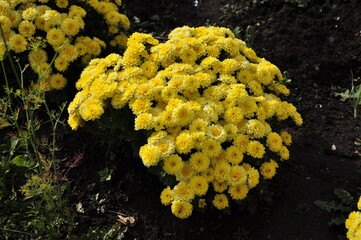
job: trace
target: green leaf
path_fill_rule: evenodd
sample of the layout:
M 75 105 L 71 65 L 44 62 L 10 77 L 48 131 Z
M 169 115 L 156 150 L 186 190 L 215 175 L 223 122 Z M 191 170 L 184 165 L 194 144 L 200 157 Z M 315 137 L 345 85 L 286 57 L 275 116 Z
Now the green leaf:
M 25 160 L 23 155 L 19 155 L 17 156 L 16 157 L 12 159 L 11 163 L 14 165 L 18 166 L 19 167 L 24 167 L 29 168 L 33 166 L 33 162 Z
M 13 137 L 11 137 L 10 142 L 11 146 L 10 147 L 10 155 L 12 156 L 14 153 L 16 147 L 19 142 L 19 138 Z
M 340 226 L 345 224 L 346 217 L 342 215 L 337 217 L 332 218 L 330 222 L 329 223 L 330 226 L 335 226 L 333 225 Z
M 328 212 L 332 212 L 330 211 L 333 210 L 335 206 L 335 202 L 334 201 L 330 202 L 323 201 L 319 200 L 316 200 L 314 203 L 315 206 L 319 207 L 319 208 Z
M 354 202 L 355 201 L 353 196 L 351 196 L 351 194 L 345 190 L 344 189 L 336 188 L 334 191 L 335 194 L 344 204 L 349 205 L 353 204 Z
M 342 203 L 341 203 L 337 205 L 336 210 L 340 210 L 341 212 L 348 213 L 352 211 L 354 209 L 350 206 L 351 205 L 347 206 Z
M 341 98 L 341 101 L 345 101 L 350 98 L 352 98 L 352 95 L 350 95 L 350 92 L 348 88 L 345 92 L 337 93 L 335 93 L 335 96 L 337 96 Z
M 7 127 L 11 125 L 5 118 L 1 117 L 0 118 L 0 129 Z
M 99 177 L 100 175 L 100 180 L 101 182 L 106 181 L 110 181 L 112 177 L 113 171 L 113 169 L 110 169 L 107 167 L 102 170 L 98 171 Z

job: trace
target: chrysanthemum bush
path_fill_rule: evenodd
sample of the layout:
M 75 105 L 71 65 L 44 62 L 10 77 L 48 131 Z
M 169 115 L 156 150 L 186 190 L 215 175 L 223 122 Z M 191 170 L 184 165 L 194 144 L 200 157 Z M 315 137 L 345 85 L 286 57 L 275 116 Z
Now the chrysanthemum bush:
M 33 71 L 43 78 L 43 84 L 48 90 L 55 89 L 62 89 L 66 84 L 67 80 L 65 74 L 71 64 L 80 58 L 82 63 L 86 64 L 93 58 L 100 55 L 103 50 L 108 46 L 121 47 L 126 48 L 127 37 L 124 32 L 129 29 L 130 23 L 126 15 L 119 13 L 120 0 L 111 1 L 107 0 L 87 0 L 79 1 L 57 0 L 37 0 L 26 1 L 18 0 L 10 1 L 0 0 L 0 22 L 3 32 L 0 36 L 0 58 L 3 59 L 7 46 L 12 53 L 20 56 L 27 55 L 28 61 Z M 94 30 L 94 21 L 104 22 L 108 29 L 104 31 L 101 29 Z M 93 14 L 92 19 L 86 19 L 86 14 Z
M 187 26 L 173 30 L 169 35 L 169 40 L 161 44 L 149 34 L 134 33 L 128 40 L 128 46 L 123 56 L 116 54 L 111 54 L 105 58 L 92 60 L 82 73 L 76 85 L 79 91 L 68 107 L 69 117 L 68 122 L 73 129 L 83 126 L 86 121 L 96 120 L 109 108 L 119 109 L 129 106 L 135 117 L 134 126 L 135 130 L 145 129 L 151 132 L 146 144 L 140 148 L 139 154 L 145 166 L 154 168 L 175 179 L 175 184 L 166 187 L 159 196 L 163 205 L 171 205 L 172 214 L 180 218 L 187 218 L 192 214 L 193 208 L 212 206 L 221 210 L 227 208 L 230 200 L 241 201 L 262 181 L 267 181 L 275 175 L 280 162 L 290 158 L 288 147 L 292 142 L 292 136 L 288 133 L 272 126 L 282 126 L 280 121 L 291 119 L 298 125 L 302 125 L 302 119 L 295 106 L 281 99 L 282 95 L 287 95 L 291 92 L 283 83 L 283 76 L 278 68 L 263 58 L 258 57 L 255 52 L 233 34 L 229 29 L 216 27 L 205 27 L 191 28 Z
M 348 230 L 346 235 L 349 240 L 357 240 L 361 239 L 361 196 L 357 204 L 358 211 L 354 211 L 350 213 L 348 218 L 345 223 L 346 229 Z

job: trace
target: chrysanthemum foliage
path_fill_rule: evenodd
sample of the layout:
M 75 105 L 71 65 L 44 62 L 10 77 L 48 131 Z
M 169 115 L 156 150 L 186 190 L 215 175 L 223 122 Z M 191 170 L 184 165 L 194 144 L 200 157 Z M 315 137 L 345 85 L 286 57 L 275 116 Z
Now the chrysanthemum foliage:
M 281 96 L 290 94 L 288 88 L 282 84 L 283 76 L 278 68 L 266 60 L 260 57 L 241 40 L 237 39 L 229 29 L 214 27 L 183 27 L 173 30 L 169 35 L 169 40 L 161 44 L 152 35 L 136 33 L 129 38 L 127 49 L 123 56 L 112 54 L 105 58 L 92 60 L 82 73 L 76 85 L 79 91 L 68 109 L 70 116 L 68 121 L 73 130 L 83 125 L 85 121 L 98 119 L 110 107 L 118 109 L 128 105 L 135 115 L 134 129 L 145 129 L 152 132 L 146 144 L 140 148 L 139 154 L 146 167 L 158 166 L 165 173 L 174 177 L 177 183 L 164 189 L 161 195 L 162 204 L 171 205 L 172 214 L 180 218 L 186 218 L 191 215 L 194 207 L 204 208 L 208 203 L 219 209 L 227 208 L 230 200 L 242 200 L 262 181 L 266 181 L 274 176 L 280 161 L 289 159 L 288 147 L 292 142 L 292 136 L 285 131 L 277 132 L 270 124 L 291 118 L 298 125 L 302 125 L 302 118 L 293 105 L 281 100 Z

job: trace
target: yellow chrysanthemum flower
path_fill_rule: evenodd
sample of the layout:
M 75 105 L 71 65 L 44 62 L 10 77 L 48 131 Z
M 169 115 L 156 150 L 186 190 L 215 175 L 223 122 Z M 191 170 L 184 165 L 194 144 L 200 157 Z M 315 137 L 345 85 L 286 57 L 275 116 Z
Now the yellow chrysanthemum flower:
M 68 61 L 62 57 L 60 56 L 59 56 L 55 59 L 54 64 L 55 68 L 59 71 L 62 72 L 66 70 L 67 70 L 67 69 L 69 65 L 69 61 Z
M 65 35 L 63 31 L 61 29 L 57 28 L 52 28 L 47 32 L 47 36 L 46 36 L 48 43 L 52 45 L 55 48 L 57 48 L 64 43 L 65 39 Z
M 162 89 L 161 96 L 164 101 L 170 101 L 172 99 L 176 98 L 177 94 L 178 96 L 178 91 L 175 87 L 167 86 Z
M 0 18 L 0 23 L 2 27 L 4 33 L 9 33 L 13 24 L 12 23 L 10 19 L 8 19 L 10 18 L 4 15 L 1 15 Z
M 179 58 L 180 57 L 184 63 L 192 64 L 196 61 L 197 57 L 196 53 L 190 48 L 182 48 L 182 50 L 180 52 Z
M 168 187 L 166 188 L 162 191 L 160 196 L 161 202 L 164 205 L 169 205 L 171 204 L 173 200 L 173 196 L 172 191 L 170 188 L 171 187 Z
M 211 165 L 212 167 L 216 166 L 221 163 L 228 163 L 226 156 L 226 151 L 222 149 L 219 155 L 215 157 L 211 158 Z
M 190 184 L 184 181 L 181 181 L 172 189 L 173 197 L 175 200 L 184 201 L 190 201 L 194 198 L 194 194 L 195 194 Z
M 250 72 L 247 70 L 241 70 L 243 71 L 239 71 L 237 74 L 237 80 L 242 83 L 245 84 L 246 84 L 252 80 L 252 76 Z
M 217 124 L 218 125 L 213 124 L 209 126 L 208 125 L 207 132 L 208 137 L 212 138 L 222 143 L 223 142 L 227 139 L 227 135 L 225 130 L 222 126 Z
M 210 167 L 209 168 L 202 172 L 201 175 L 201 176 L 205 177 L 208 182 L 212 182 L 214 178 L 214 169 Z
M 18 30 L 21 35 L 25 37 L 30 37 L 35 34 L 36 27 L 32 22 L 28 21 L 22 21 L 19 25 Z
M 194 118 L 194 111 L 186 104 L 181 104 L 173 110 L 173 115 L 172 113 L 174 123 L 178 125 L 179 126 L 183 126 L 187 125 L 192 122 L 192 121 Z
M 130 101 L 129 105 L 132 110 L 134 114 L 139 115 L 141 113 L 148 112 L 151 108 L 152 104 L 151 100 L 147 99 L 137 99 Z
M 228 187 L 228 182 L 224 181 L 225 182 L 213 181 L 212 183 L 214 191 L 218 193 L 221 193 L 225 191 Z
M 274 132 L 271 132 L 267 137 L 266 142 L 269 149 L 274 152 L 279 152 L 281 150 L 282 146 L 282 139 L 280 135 Z
M 220 210 L 227 208 L 229 206 L 229 202 L 227 196 L 224 194 L 216 194 L 212 202 L 215 207 Z
M 298 112 L 295 112 L 292 116 L 293 120 L 295 121 L 296 125 L 301 126 L 303 124 L 303 120 L 301 116 Z
M 259 181 L 259 179 L 260 175 L 258 170 L 252 167 L 251 168 L 247 170 L 248 179 L 247 180 L 247 184 L 250 189 L 253 188 L 258 185 Z
M 69 44 L 67 45 L 62 47 L 59 53 L 59 56 L 57 56 L 64 59 L 68 62 L 72 62 L 78 58 L 78 53 L 77 48 L 73 45 Z
M 67 82 L 67 79 L 61 74 L 53 74 L 52 76 L 51 74 L 50 80 L 50 84 L 51 88 L 58 90 L 59 90 L 65 87 Z
M 104 17 L 105 17 L 106 22 L 111 25 L 115 25 L 119 23 L 121 20 L 121 14 L 117 11 L 110 11 L 106 13 Z
M 207 155 L 201 152 L 197 152 L 192 154 L 189 160 L 190 165 L 195 171 L 200 172 L 204 171 L 209 168 L 210 160 Z
M 24 36 L 23 36 L 19 34 L 15 34 L 10 37 L 9 45 L 10 49 L 16 52 L 17 53 L 24 52 L 27 48 L 27 41 Z
M 153 118 L 153 116 L 151 114 L 147 113 L 141 113 L 136 117 L 135 122 L 134 128 L 135 130 L 146 129 L 152 129 L 154 125 Z M 114 97 L 113 98 L 114 100 Z
M 220 182 L 228 181 L 229 179 L 229 175 L 231 167 L 228 163 L 224 162 L 221 162 L 215 166 L 214 167 L 214 179 Z
M 290 94 L 290 90 L 283 84 L 277 84 L 275 87 L 276 92 L 278 92 L 286 96 L 288 96 Z
M 161 155 L 159 151 L 156 147 L 152 145 L 146 144 L 141 147 L 139 151 L 139 154 L 142 160 L 144 165 L 147 167 L 153 166 L 157 165 L 160 160 Z
M 243 134 L 238 134 L 235 138 L 233 142 L 234 146 L 235 146 L 239 149 L 244 153 L 247 152 L 248 148 L 249 141 L 250 141 L 248 136 Z
M 291 134 L 287 133 L 289 132 L 283 131 L 280 134 L 283 142 L 286 146 L 290 146 L 292 143 L 292 138 Z
M 164 164 L 163 165 L 163 169 L 166 173 L 170 174 L 175 175 L 181 171 L 183 167 L 183 163 L 182 159 L 179 155 L 175 154 L 172 154 L 163 160 Z
M 36 48 L 31 50 L 28 55 L 28 59 L 31 67 L 33 67 L 40 63 L 47 62 L 48 58 L 47 52 L 40 48 Z
M 240 184 L 238 185 L 230 186 L 228 192 L 232 198 L 232 199 L 236 200 L 240 200 L 245 199 L 249 191 L 249 189 L 246 184 Z
M 272 81 L 274 77 L 270 71 L 269 71 L 267 67 L 265 67 L 263 63 L 260 63 L 259 65 L 258 63 L 256 75 L 258 79 L 258 81 L 265 85 L 269 85 Z
M 231 123 L 224 125 L 223 127 L 226 132 L 227 137 L 227 141 L 232 142 L 235 138 L 237 135 L 238 129 L 236 125 Z
M 247 154 L 255 158 L 259 158 L 260 159 L 264 156 L 265 152 L 265 148 L 264 148 L 263 144 L 258 141 L 250 141 L 248 144 L 247 150 Z
M 71 5 L 69 9 L 69 14 L 68 12 L 69 17 L 75 18 L 73 17 L 78 17 L 82 18 L 86 16 L 86 12 L 82 7 L 75 5 Z
M 73 36 L 77 35 L 82 27 L 82 21 L 84 21 L 80 18 L 65 18 L 62 22 L 60 26 L 60 28 L 63 32 L 65 34 L 69 36 Z
M 140 67 L 142 70 L 144 75 L 149 79 L 153 78 L 156 74 L 158 69 L 158 67 L 156 63 L 152 61 L 145 61 Z
M 57 6 L 57 7 L 62 8 L 66 8 L 68 5 L 68 0 L 56 0 L 56 2 L 55 2 Z
M 189 184 L 195 195 L 200 196 L 201 196 L 205 195 L 208 189 L 208 182 L 206 178 L 202 176 L 193 176 L 190 180 Z
M 183 132 L 176 137 L 175 146 L 178 153 L 183 154 L 189 153 L 194 146 L 194 141 L 190 133 L 184 132 Z
M 207 138 L 204 132 L 191 132 L 191 135 L 194 142 L 194 148 L 198 150 L 202 150 L 203 144 Z
M 231 166 L 229 172 L 228 180 L 230 184 L 231 185 L 235 185 L 242 184 L 246 183 L 247 179 L 247 173 L 245 169 L 241 166 Z
M 210 158 L 218 156 L 221 153 L 222 149 L 220 142 L 211 138 L 207 138 L 204 142 L 201 150 L 202 150 L 203 154 L 204 153 Z
M 208 122 L 202 119 L 197 119 L 195 120 L 190 124 L 189 129 L 191 132 L 206 132 L 208 124 Z
M 266 131 L 265 126 L 262 122 L 256 119 L 250 119 L 252 120 L 247 121 L 246 126 L 247 131 L 247 135 L 251 137 L 252 138 L 260 138 L 264 137 Z
M 264 94 L 262 85 L 257 81 L 255 80 L 251 80 L 251 81 L 247 83 L 247 85 L 252 93 L 255 95 L 253 96 L 262 96 Z
M 79 112 L 82 118 L 86 121 L 98 119 L 104 112 L 103 103 L 96 99 L 94 99 L 90 98 L 85 101 L 84 102 L 79 108 Z
M 361 229 L 360 231 L 361 225 L 361 212 L 359 211 L 354 211 L 350 213 L 348 218 L 345 222 L 345 226 L 348 230 L 346 235 L 349 240 L 356 240 L 360 239 L 361 235 Z
M 182 201 L 173 201 L 171 206 L 171 210 L 174 215 L 179 218 L 183 219 L 187 218 L 192 214 L 193 206 L 191 203 Z
M 227 109 L 226 110 L 224 114 L 224 121 L 225 119 L 228 123 L 232 123 L 236 124 L 242 120 L 243 118 L 243 112 L 241 108 L 239 107 L 231 107 Z
M 37 17 L 38 13 L 37 9 L 33 7 L 29 7 L 23 11 L 22 12 L 21 14 L 23 19 L 27 21 L 32 21 Z
M 130 26 L 130 22 L 127 16 L 123 14 L 120 14 L 120 23 L 123 29 L 127 31 L 128 29 L 129 31 Z
M 283 160 L 288 160 L 290 156 L 289 150 L 288 150 L 286 146 L 283 146 L 279 149 L 281 150 L 277 153 L 280 155 L 282 161 Z
M 262 164 L 260 168 L 261 174 L 265 179 L 269 179 L 274 178 L 272 177 L 276 174 L 276 170 L 278 167 L 278 163 L 271 159 L 269 162 L 266 162 Z
M 191 166 L 190 166 L 188 162 L 183 162 L 183 165 L 181 169 L 176 175 L 177 180 L 180 181 L 189 181 L 189 180 L 193 175 L 194 177 L 195 172 Z
M 230 58 L 226 59 L 221 62 L 221 66 L 222 68 L 221 73 L 226 74 L 231 74 L 235 73 L 235 71 L 239 70 L 242 66 L 238 63 L 236 59 L 235 59 Z
M 243 160 L 243 153 L 241 149 L 233 145 L 226 149 L 226 155 L 227 159 L 231 164 L 236 165 L 240 164 Z
M 78 127 L 82 125 L 83 121 L 82 117 L 80 115 L 76 114 L 71 114 L 70 116 L 69 114 L 68 122 L 69 126 L 73 129 L 71 130 L 76 130 Z

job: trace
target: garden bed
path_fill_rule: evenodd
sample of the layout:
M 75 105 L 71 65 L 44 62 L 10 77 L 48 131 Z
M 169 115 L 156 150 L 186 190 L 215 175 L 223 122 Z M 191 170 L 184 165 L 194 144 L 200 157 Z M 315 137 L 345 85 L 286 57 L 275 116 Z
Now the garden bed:
M 195 212 L 190 218 L 183 220 L 175 218 L 167 207 L 162 205 L 159 200 L 159 195 L 163 188 L 157 177 L 148 172 L 139 159 L 128 159 L 122 156 L 116 156 L 119 160 L 111 181 L 99 182 L 99 178 L 95 172 L 106 167 L 101 159 L 103 154 L 98 149 L 85 141 L 82 145 L 85 155 L 77 171 L 73 173 L 72 198 L 73 204 L 81 202 L 86 212 L 78 215 L 80 223 L 79 231 L 90 226 L 111 226 L 116 220 L 116 212 L 135 217 L 136 224 L 125 232 L 125 239 L 303 239 L 332 240 L 345 233 L 344 226 L 328 226 L 331 219 L 343 212 L 327 212 L 314 205 L 314 201 L 339 201 L 333 190 L 337 188 L 344 189 L 356 197 L 360 192 L 359 185 L 361 178 L 361 127 L 360 114 L 354 119 L 352 106 L 347 102 L 343 102 L 333 94 L 351 88 L 351 72 L 356 84 L 360 84 L 361 64 L 361 29 L 359 24 L 361 7 L 355 0 L 350 3 L 340 3 L 336 9 L 324 8 L 321 13 L 319 6 L 302 7 L 281 1 L 271 1 L 243 11 L 225 16 L 224 12 L 226 1 L 199 1 L 198 8 L 193 8 L 186 1 L 168 6 L 163 4 L 158 8 L 153 7 L 158 3 L 141 3 L 137 1 L 126 2 L 128 11 L 140 19 L 144 31 L 160 34 L 178 26 L 199 26 L 205 23 L 241 29 L 239 37 L 243 38 L 247 25 L 255 28 L 253 47 L 259 56 L 264 57 L 284 71 L 289 71 L 292 81 L 289 85 L 291 93 L 287 100 L 295 105 L 303 117 L 304 123 L 302 127 L 289 129 L 294 137 L 290 160 L 283 163 L 272 183 L 272 203 L 259 206 L 255 214 L 251 215 L 246 211 L 240 211 L 234 206 L 226 213 L 208 209 L 205 213 Z M 106 214 L 98 214 L 92 202 L 96 194 L 105 199 Z M 156 20 L 165 8 L 175 20 L 158 24 Z M 77 134 L 69 133 L 69 137 Z

